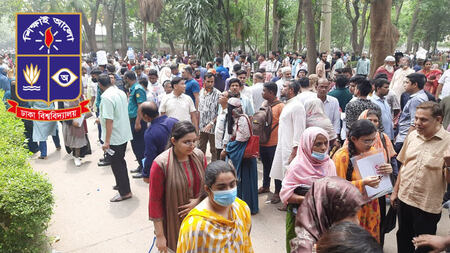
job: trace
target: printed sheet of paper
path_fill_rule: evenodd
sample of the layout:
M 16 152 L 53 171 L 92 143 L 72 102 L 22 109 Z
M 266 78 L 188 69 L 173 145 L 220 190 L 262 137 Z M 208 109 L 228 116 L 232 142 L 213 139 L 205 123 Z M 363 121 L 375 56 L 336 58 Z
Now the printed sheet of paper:
M 365 178 L 371 176 L 379 176 L 376 171 L 377 171 L 376 166 L 381 165 L 385 163 L 385 158 L 383 152 L 379 152 L 374 154 L 373 154 L 360 159 L 356 159 L 352 162 L 356 161 L 357 167 L 361 176 L 361 178 Z M 376 189 L 369 186 L 365 186 L 367 194 L 370 199 L 375 199 L 392 192 L 393 188 L 389 175 L 381 175 L 382 177 L 379 185 Z

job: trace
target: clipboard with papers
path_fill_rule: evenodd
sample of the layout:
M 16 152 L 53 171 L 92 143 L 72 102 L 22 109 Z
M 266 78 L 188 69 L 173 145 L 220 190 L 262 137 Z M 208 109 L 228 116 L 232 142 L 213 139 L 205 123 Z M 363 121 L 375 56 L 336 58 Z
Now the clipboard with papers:
M 389 175 L 387 174 L 381 175 L 377 173 L 377 166 L 381 165 L 386 163 L 383 151 L 381 150 L 377 150 L 368 152 L 358 156 L 352 157 L 351 161 L 355 169 L 357 169 L 362 179 L 371 176 L 382 176 L 381 180 L 378 187 L 374 188 L 369 186 L 364 186 L 367 196 L 371 200 L 372 200 L 391 193 L 393 189 L 393 186 Z

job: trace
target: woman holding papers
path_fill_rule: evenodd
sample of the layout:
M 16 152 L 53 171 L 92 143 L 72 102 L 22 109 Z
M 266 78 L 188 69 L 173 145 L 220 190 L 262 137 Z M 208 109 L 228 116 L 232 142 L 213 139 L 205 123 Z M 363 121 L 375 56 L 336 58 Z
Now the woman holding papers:
M 348 142 L 340 149 L 336 153 L 333 158 L 334 162 L 335 162 L 337 175 L 342 178 L 346 179 L 354 185 L 363 193 L 365 192 L 364 186 L 368 186 L 376 188 L 379 184 L 381 180 L 379 176 L 370 176 L 365 178 L 361 178 L 360 174 L 354 169 L 353 165 L 350 161 L 351 158 L 371 150 L 376 150 L 372 146 L 376 140 L 377 130 L 375 126 L 368 120 L 359 120 L 353 123 L 348 135 Z M 362 207 L 358 214 L 360 225 L 370 232 L 379 242 L 380 240 L 380 221 L 381 223 L 380 208 L 378 199 L 370 201 Z M 384 164 L 378 167 L 377 172 L 379 174 L 388 174 L 392 173 L 392 168 L 390 164 Z

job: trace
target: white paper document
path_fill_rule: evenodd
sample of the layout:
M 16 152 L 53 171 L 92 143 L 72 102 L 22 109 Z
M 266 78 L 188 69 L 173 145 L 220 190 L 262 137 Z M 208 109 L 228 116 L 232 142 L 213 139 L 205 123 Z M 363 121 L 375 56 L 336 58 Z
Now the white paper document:
M 370 199 L 375 199 L 392 192 L 393 188 L 390 178 L 388 174 L 381 175 L 377 174 L 377 169 L 375 168 L 379 165 L 385 164 L 385 158 L 383 152 L 381 152 L 365 157 L 356 161 L 360 174 L 363 179 L 370 176 L 382 176 L 379 186 L 375 188 L 369 186 L 365 186 L 367 194 Z

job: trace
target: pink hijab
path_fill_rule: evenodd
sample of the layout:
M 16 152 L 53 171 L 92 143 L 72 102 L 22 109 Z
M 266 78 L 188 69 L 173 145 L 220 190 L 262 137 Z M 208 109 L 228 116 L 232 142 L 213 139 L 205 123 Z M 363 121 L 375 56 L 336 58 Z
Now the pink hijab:
M 311 186 L 314 181 L 321 178 L 329 176 L 336 176 L 336 168 L 334 163 L 328 156 L 323 160 L 319 160 L 312 157 L 312 151 L 316 137 L 320 134 L 324 136 L 329 140 L 329 135 L 324 129 L 317 127 L 309 127 L 302 134 L 299 147 L 296 156 L 289 166 L 288 170 L 282 183 L 282 188 L 280 192 L 280 198 L 286 205 L 288 200 L 292 195 L 295 189 L 301 185 Z

